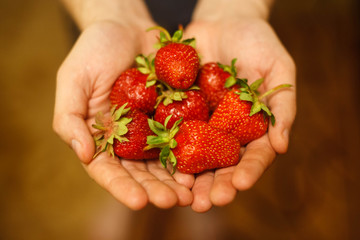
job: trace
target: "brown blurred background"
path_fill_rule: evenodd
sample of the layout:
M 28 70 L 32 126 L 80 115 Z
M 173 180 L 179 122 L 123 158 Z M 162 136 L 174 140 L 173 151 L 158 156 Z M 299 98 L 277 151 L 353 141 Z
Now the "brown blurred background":
M 121 239 L 221 239 L 359 239 L 360 233 L 360 183 L 359 179 L 360 163 L 360 116 L 359 109 L 360 55 L 359 50 L 360 30 L 359 4 L 357 0 L 306 0 L 300 1 L 278 0 L 274 8 L 270 21 L 297 64 L 298 74 L 298 115 L 293 129 L 288 153 L 279 157 L 253 189 L 238 194 L 236 200 L 227 207 L 213 209 L 205 214 L 196 214 L 187 209 L 158 210 L 150 206 L 140 211 L 132 213 L 109 200 L 109 195 L 87 176 L 73 153 L 52 131 L 51 127 L 54 99 L 56 71 L 73 44 L 74 37 L 70 21 L 57 1 L 41 0 L 26 1 L 16 0 L 1 0 L 0 5 L 0 78 L 1 146 L 0 157 L 0 239 L 9 240 L 76 239 L 87 240 L 89 229 L 97 230 L 94 218 L 103 224 L 100 232 L 110 232 L 110 226 L 116 226 L 119 232 L 127 230 L 127 235 Z M 117 205 L 115 211 L 109 204 Z

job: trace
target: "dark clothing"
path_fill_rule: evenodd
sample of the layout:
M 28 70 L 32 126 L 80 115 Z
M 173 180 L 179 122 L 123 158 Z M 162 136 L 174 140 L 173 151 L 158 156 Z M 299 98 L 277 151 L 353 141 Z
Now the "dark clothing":
M 175 1 L 167 0 L 145 0 L 149 10 L 152 15 L 154 20 L 161 26 L 168 30 L 171 33 L 178 29 L 179 23 L 185 27 L 189 23 L 191 19 L 192 13 L 197 2 L 196 0 L 179 0 Z

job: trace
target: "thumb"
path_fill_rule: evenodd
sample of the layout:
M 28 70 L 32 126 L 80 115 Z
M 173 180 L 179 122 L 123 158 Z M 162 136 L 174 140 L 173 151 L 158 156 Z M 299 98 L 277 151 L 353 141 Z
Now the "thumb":
M 88 95 L 80 83 L 81 79 L 74 76 L 69 76 L 66 71 L 59 70 L 57 81 L 55 105 L 53 124 L 53 129 L 60 137 L 64 141 L 74 150 L 80 160 L 85 163 L 89 163 L 90 162 L 95 151 L 95 146 L 94 141 L 85 120 L 87 115 Z M 82 81 L 85 83 L 88 81 Z
M 272 74 L 270 74 L 269 79 L 274 86 L 286 83 L 292 84 L 292 87 L 283 89 L 269 97 L 268 102 L 272 112 L 276 119 L 275 125 L 269 127 L 269 135 L 270 141 L 272 145 L 276 152 L 281 154 L 286 152 L 288 147 L 289 139 L 289 133 L 291 129 L 293 123 L 295 119 L 296 111 L 296 91 L 295 86 L 296 82 L 295 78 L 296 74 L 295 65 L 290 61 L 285 65 L 281 64 L 281 66 L 286 66 L 285 68 L 274 65 Z M 273 86 L 269 86 L 270 89 Z
M 95 146 L 94 141 L 84 120 L 81 116 L 73 113 L 54 113 L 53 129 L 61 138 L 64 141 L 73 149 L 77 156 L 83 163 L 87 164 L 91 161 L 95 151 Z

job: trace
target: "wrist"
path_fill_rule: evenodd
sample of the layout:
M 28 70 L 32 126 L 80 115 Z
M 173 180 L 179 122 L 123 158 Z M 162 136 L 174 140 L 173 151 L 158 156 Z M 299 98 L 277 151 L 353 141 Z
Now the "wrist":
M 247 18 L 260 18 L 266 20 L 268 19 L 273 0 L 216 0 L 199 0 L 194 12 L 192 20 L 197 21 L 212 21 L 229 20 L 233 20 Z
M 82 30 L 94 24 L 101 22 L 110 22 L 119 24 L 130 28 L 134 30 L 143 30 L 154 25 L 154 21 L 149 13 L 143 0 L 123 0 L 119 1 L 107 0 L 62 0 L 64 4 L 74 19 L 80 30 Z

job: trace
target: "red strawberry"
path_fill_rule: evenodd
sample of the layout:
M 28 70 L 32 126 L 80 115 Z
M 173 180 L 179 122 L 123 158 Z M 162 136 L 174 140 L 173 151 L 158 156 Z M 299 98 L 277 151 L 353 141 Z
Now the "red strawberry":
M 187 89 L 191 87 L 195 81 L 199 68 L 200 63 L 198 54 L 195 49 L 192 45 L 195 39 L 189 39 L 181 41 L 182 35 L 182 31 L 181 29 L 175 32 L 173 37 L 164 29 L 160 27 L 155 27 L 151 29 L 157 29 L 161 30 L 160 41 L 161 48 L 157 51 L 154 62 L 156 75 L 157 75 L 158 79 L 166 83 L 170 86 L 177 89 Z
M 101 152 L 107 151 L 112 155 L 116 155 L 119 157 L 127 159 L 153 159 L 158 157 L 160 151 L 157 149 L 152 149 L 144 152 L 144 147 L 146 146 L 147 136 L 154 134 L 150 129 L 147 121 L 148 117 L 146 114 L 141 111 L 136 109 L 132 110 L 129 108 L 125 108 L 127 104 L 123 104 L 117 111 L 114 106 L 109 115 L 105 116 L 99 113 L 96 118 L 96 123 L 92 126 L 98 130 L 94 135 L 97 149 L 94 158 Z
M 253 140 L 258 138 L 267 132 L 268 125 L 268 117 L 265 117 L 263 111 L 258 112 L 250 117 L 250 111 L 252 106 L 252 102 L 241 100 L 234 90 L 227 93 L 214 112 L 209 122 L 211 126 L 224 130 L 231 133 L 238 138 L 241 144 L 244 145 Z
M 209 109 L 207 104 L 204 98 L 201 93 L 197 90 L 190 90 L 183 93 L 183 99 L 179 101 L 172 101 L 172 103 L 162 102 L 157 106 L 154 117 L 155 120 L 163 124 L 164 124 L 165 120 L 169 115 L 173 115 L 173 116 L 168 123 L 168 127 L 171 128 L 175 122 L 181 118 L 185 121 L 188 120 L 195 120 L 195 119 L 199 120 L 208 121 L 209 117 Z
M 187 89 L 191 87 L 196 79 L 197 74 L 199 67 L 199 59 L 196 51 L 193 47 L 179 43 L 172 43 L 168 45 L 159 49 L 155 57 L 155 69 L 157 77 L 171 86 L 171 87 L 179 89 Z
M 116 105 L 119 107 L 126 103 L 133 109 L 138 109 L 148 114 L 152 113 L 156 104 L 156 100 L 157 96 L 156 86 L 147 86 L 148 74 L 144 74 L 135 68 L 131 68 L 122 73 L 116 81 L 113 86 L 110 95 L 110 100 L 112 105 Z
M 161 148 L 160 159 L 165 168 L 168 161 L 172 164 L 174 172 L 176 167 L 181 173 L 199 173 L 206 170 L 231 166 L 236 164 L 239 162 L 240 154 L 240 145 L 238 140 L 230 134 L 224 131 L 212 127 L 206 122 L 199 120 L 193 120 L 185 121 L 179 126 L 181 120 L 177 121 L 173 127 L 170 130 L 166 128 L 167 123 L 171 117 L 171 114 L 165 122 L 165 126 L 153 120 L 149 119 L 149 127 L 159 136 L 149 136 L 147 143 L 150 145 L 145 149 Z
M 209 106 L 211 111 L 214 111 L 221 100 L 229 90 L 224 84 L 228 81 L 233 81 L 236 76 L 236 70 L 234 65 L 237 59 L 233 59 L 231 66 L 223 65 L 218 63 L 212 62 L 207 63 L 202 66 L 199 71 L 196 82 L 196 85 L 200 87 L 200 91 L 203 93 L 206 100 Z
M 270 111 L 265 104 L 261 102 L 261 99 L 274 91 L 284 87 L 289 87 L 292 85 L 284 84 L 279 86 L 267 92 L 261 96 L 258 96 L 257 89 L 260 86 L 264 79 L 260 79 L 254 82 L 252 85 L 248 86 L 246 80 L 239 80 L 242 87 L 238 90 L 234 89 L 226 94 L 210 118 L 209 123 L 213 127 L 227 131 L 237 137 L 241 144 L 244 145 L 264 135 L 267 131 L 270 117 L 272 124 L 275 124 L 275 120 L 274 116 Z

